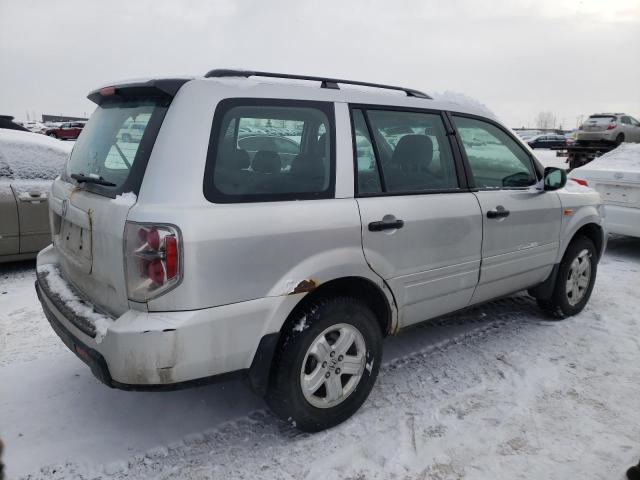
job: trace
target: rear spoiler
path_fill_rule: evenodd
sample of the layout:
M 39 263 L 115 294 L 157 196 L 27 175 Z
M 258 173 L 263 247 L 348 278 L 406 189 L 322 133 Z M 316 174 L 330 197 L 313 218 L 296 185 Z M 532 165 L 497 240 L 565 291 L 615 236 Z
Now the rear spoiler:
M 156 98 L 169 100 L 175 96 L 178 91 L 184 84 L 190 80 L 186 78 L 171 78 L 167 79 L 160 79 L 120 84 L 100 88 L 90 92 L 86 97 L 97 105 L 101 105 L 103 101 L 113 99 L 142 98 Z

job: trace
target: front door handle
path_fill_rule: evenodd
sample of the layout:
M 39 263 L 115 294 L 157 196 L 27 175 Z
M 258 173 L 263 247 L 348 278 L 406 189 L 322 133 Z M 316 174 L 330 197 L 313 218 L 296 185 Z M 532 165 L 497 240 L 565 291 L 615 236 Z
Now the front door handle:
M 376 232 L 385 230 L 398 229 L 404 227 L 404 221 L 399 219 L 395 219 L 388 220 L 376 221 L 369 223 L 368 227 L 369 231 Z
M 487 217 L 490 218 L 503 218 L 509 216 L 510 212 L 510 211 L 505 209 L 502 205 L 498 205 L 495 209 L 487 211 Z

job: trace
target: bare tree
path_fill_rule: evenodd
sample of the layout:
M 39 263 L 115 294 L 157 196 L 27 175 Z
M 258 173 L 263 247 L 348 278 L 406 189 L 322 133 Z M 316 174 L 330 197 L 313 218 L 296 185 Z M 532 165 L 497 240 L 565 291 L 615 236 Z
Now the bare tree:
M 556 116 L 550 111 L 542 111 L 536 116 L 535 121 L 537 128 L 544 129 L 551 129 L 555 128 L 556 120 Z

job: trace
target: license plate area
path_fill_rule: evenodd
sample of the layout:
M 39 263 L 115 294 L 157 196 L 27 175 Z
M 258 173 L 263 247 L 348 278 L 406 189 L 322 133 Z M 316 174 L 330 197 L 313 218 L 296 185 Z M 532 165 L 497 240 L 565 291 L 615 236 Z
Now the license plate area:
M 63 218 L 60 225 L 60 231 L 56 238 L 56 246 L 61 253 L 71 262 L 84 272 L 89 273 L 91 269 L 92 259 L 92 244 L 91 231 Z

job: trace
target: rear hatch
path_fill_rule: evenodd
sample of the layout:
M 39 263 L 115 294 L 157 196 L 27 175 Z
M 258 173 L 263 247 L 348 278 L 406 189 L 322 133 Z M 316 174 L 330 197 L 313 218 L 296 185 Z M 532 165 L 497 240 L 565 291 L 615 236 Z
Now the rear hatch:
M 123 235 L 129 210 L 135 203 L 151 152 L 172 96 L 163 90 L 145 84 L 103 89 L 89 95 L 98 105 L 74 147 L 63 175 L 53 183 L 50 206 L 54 244 L 60 254 L 60 268 L 65 279 L 74 285 L 81 294 L 105 313 L 113 317 L 119 316 L 128 309 L 128 303 L 123 255 Z M 134 139 L 124 134 L 133 123 L 142 126 L 140 139 Z
M 616 117 L 609 115 L 593 115 L 586 120 L 583 125 L 582 129 L 586 132 L 598 132 L 607 130 L 608 126 L 616 121 Z

